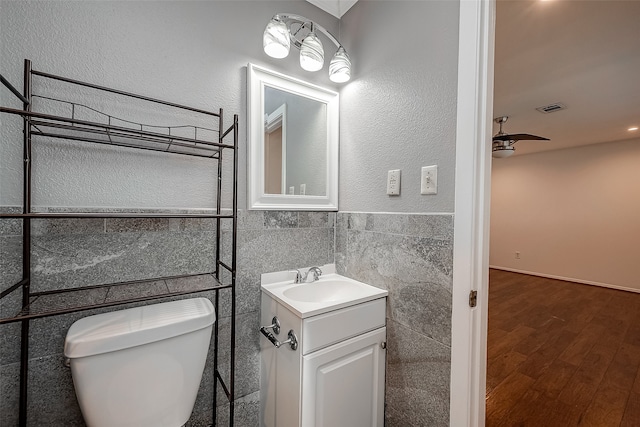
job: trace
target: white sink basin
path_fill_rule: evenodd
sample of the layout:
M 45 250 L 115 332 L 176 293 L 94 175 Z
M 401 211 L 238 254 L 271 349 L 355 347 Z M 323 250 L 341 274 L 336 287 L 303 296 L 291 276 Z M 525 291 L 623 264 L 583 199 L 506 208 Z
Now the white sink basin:
M 353 298 L 357 298 L 362 291 L 362 287 L 349 281 L 339 279 L 335 279 L 330 281 L 324 280 L 311 283 L 299 284 L 298 286 L 290 287 L 283 292 L 283 296 L 290 299 L 303 302 L 326 302 L 343 300 Z
M 290 309 L 298 316 L 303 318 L 345 307 L 384 297 L 389 293 L 385 290 L 380 289 L 335 273 L 328 265 L 322 267 L 323 273 L 318 281 L 310 283 L 294 284 L 293 280 L 295 274 L 288 272 L 271 273 L 262 275 L 262 290 Z

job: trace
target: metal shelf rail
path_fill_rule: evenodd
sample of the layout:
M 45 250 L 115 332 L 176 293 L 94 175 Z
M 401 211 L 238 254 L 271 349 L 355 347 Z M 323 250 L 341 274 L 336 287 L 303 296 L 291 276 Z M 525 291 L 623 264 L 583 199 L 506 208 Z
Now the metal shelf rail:
M 23 208 L 21 213 L 0 213 L 0 219 L 20 219 L 22 223 L 22 280 L 0 292 L 0 300 L 21 290 L 21 308 L 14 316 L 0 318 L 0 324 L 21 322 L 21 352 L 19 426 L 27 426 L 27 411 L 29 348 L 29 321 L 33 319 L 80 311 L 209 291 L 213 291 L 215 311 L 219 314 L 219 290 L 230 289 L 231 295 L 229 379 L 225 381 L 218 369 L 219 322 L 215 322 L 214 337 L 214 360 L 213 421 L 216 422 L 217 388 L 219 382 L 229 401 L 229 427 L 234 425 L 235 342 L 238 166 L 238 114 L 234 115 L 233 124 L 224 131 L 223 110 L 212 112 L 34 70 L 30 60 L 24 60 L 24 88 L 22 94 L 0 74 L 0 82 L 23 102 L 23 109 L 17 109 L 0 106 L 0 112 L 23 117 L 23 151 L 24 157 Z M 189 156 L 211 158 L 217 161 L 216 213 L 205 213 L 57 212 L 32 212 L 32 145 L 34 137 L 41 137 L 110 145 Z M 31 290 L 31 220 L 37 218 L 212 218 L 216 220 L 216 251 L 215 270 L 210 273 L 165 277 L 38 292 Z M 79 103 L 34 94 L 32 88 L 33 76 L 120 96 L 124 100 L 133 99 L 217 118 L 217 130 L 192 125 L 172 126 L 152 126 L 121 119 Z M 223 153 L 226 149 L 233 152 L 232 214 L 222 212 Z M 150 283 L 164 281 L 165 291 L 154 294 L 111 300 L 107 298 L 109 291 L 116 288 L 143 288 Z M 66 105 L 71 112 L 70 116 L 55 115 L 32 111 L 33 98 L 41 98 Z M 222 260 L 222 220 L 231 221 L 232 245 L 229 265 Z M 75 113 L 83 109 L 91 111 L 105 122 L 79 119 Z M 82 295 L 83 305 L 68 304 L 70 294 Z M 218 135 L 216 140 L 199 138 L 197 133 Z M 222 271 L 227 271 L 228 283 L 222 284 Z M 193 137 L 175 134 L 184 133 L 185 129 L 193 132 Z M 224 139 L 232 139 L 233 143 L 226 143 Z

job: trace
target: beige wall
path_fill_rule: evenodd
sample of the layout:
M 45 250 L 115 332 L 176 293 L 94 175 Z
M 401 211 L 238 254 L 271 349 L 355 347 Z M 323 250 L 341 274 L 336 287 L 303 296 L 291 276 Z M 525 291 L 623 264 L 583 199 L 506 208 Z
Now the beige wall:
M 640 138 L 618 142 L 599 144 L 570 149 L 518 156 L 507 159 L 494 159 L 492 174 L 490 266 L 589 283 L 640 291 Z M 515 251 L 520 251 L 520 259 L 515 259 Z

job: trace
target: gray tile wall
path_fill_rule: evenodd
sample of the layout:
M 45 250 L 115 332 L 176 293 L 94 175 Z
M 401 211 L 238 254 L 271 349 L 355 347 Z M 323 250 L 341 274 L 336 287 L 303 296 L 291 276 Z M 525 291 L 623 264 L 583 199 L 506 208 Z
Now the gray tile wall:
M 236 345 L 236 426 L 257 426 L 259 406 L 259 328 L 260 273 L 335 262 L 341 274 L 389 290 L 386 413 L 386 426 L 448 426 L 449 407 L 450 349 L 453 219 L 451 215 L 372 214 L 364 213 L 275 212 L 239 211 L 238 241 Z M 215 258 L 211 241 L 216 232 L 213 220 L 34 220 L 34 282 L 40 289 L 209 271 Z M 29 426 L 84 426 L 77 404 L 69 370 L 63 366 L 62 345 L 69 326 L 78 318 L 98 312 L 90 311 L 31 321 L 30 346 L 30 365 Z M 19 364 L 19 327 L 15 324 L 0 326 L 0 425 L 16 426 Z M 0 290 L 20 279 L 21 221 L 0 219 Z M 190 426 L 207 426 L 211 421 L 213 370 L 210 363 L 207 367 Z M 221 327 L 220 356 L 223 361 L 229 356 L 228 337 L 230 322 L 230 294 L 221 290 L 221 308 L 218 318 Z M 225 426 L 228 414 L 224 395 L 218 390 L 219 422 Z M 224 257 L 229 263 L 230 227 L 226 224 L 223 230 Z M 5 316 L 14 298 L 9 297 L 0 304 Z M 228 363 L 222 362 L 221 372 L 228 377 Z
M 453 245 L 453 215 L 441 215 L 346 213 L 337 214 L 336 229 L 336 264 L 339 273 L 389 291 L 387 311 L 387 334 L 386 403 L 385 419 L 387 427 L 449 426 L 449 402 Z
M 32 221 L 33 238 L 32 263 L 33 286 L 40 290 L 212 271 L 215 258 L 215 220 L 199 219 L 106 219 L 42 220 Z M 238 242 L 236 336 L 236 426 L 257 426 L 259 405 L 259 320 L 260 274 L 312 265 L 321 265 L 333 261 L 335 214 L 318 212 L 273 212 L 239 211 Z M 62 353 L 64 337 L 70 325 L 79 318 L 99 312 L 95 310 L 33 320 L 30 331 L 29 426 L 84 426 L 77 403 L 69 370 L 64 366 Z M 14 324 L 0 326 L 0 426 L 17 426 L 19 370 L 19 326 Z M 21 225 L 19 220 L 1 219 L 0 224 L 0 289 L 4 289 L 21 279 Z M 211 423 L 213 369 L 209 362 L 189 426 L 205 426 Z M 221 291 L 221 306 L 218 315 L 221 331 L 219 348 L 221 361 L 229 359 L 228 339 L 230 323 L 230 291 Z M 223 228 L 223 258 L 230 262 L 229 253 L 231 237 L 228 221 Z M 12 296 L 4 299 L 0 308 L 5 316 L 15 308 L 16 299 Z M 219 423 L 229 416 L 224 397 L 219 391 Z M 220 366 L 223 376 L 228 377 L 228 361 Z M 155 282 L 153 286 L 166 286 Z

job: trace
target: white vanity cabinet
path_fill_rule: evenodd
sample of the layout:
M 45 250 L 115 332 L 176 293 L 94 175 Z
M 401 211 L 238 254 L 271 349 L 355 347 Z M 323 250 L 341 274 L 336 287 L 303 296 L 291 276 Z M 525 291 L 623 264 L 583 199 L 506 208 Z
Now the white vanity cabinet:
M 288 331 L 293 330 L 297 338 L 297 350 L 292 350 L 290 344 L 282 344 L 278 349 L 266 336 L 261 336 L 261 427 L 382 427 L 384 423 L 384 384 L 386 335 L 385 318 L 385 296 L 303 318 L 269 294 L 262 292 L 261 320 L 262 325 L 271 325 L 273 317 L 277 317 L 280 324 L 279 334 L 273 336 L 280 342 L 288 340 Z

